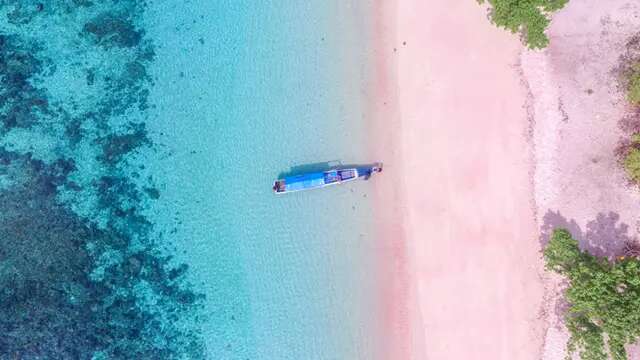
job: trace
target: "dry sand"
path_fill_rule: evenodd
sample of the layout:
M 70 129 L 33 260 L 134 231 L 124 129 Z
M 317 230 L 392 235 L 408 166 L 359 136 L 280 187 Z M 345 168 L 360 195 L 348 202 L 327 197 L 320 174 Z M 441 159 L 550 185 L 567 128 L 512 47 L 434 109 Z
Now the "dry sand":
M 544 272 L 540 251 L 553 227 L 567 227 L 584 247 L 599 255 L 614 256 L 626 241 L 640 237 L 640 189 L 629 185 L 617 161 L 616 150 L 628 131 L 620 127 L 629 112 L 617 83 L 616 70 L 630 37 L 639 32 L 640 2 L 636 0 L 575 0 L 556 15 L 549 31 L 552 46 L 540 52 L 525 51 L 516 37 L 489 24 L 485 9 L 470 0 L 407 0 L 399 2 L 380 2 L 376 25 L 377 59 L 374 101 L 371 105 L 375 137 L 373 154 L 385 162 L 386 175 L 379 178 L 377 195 L 384 206 L 377 214 L 382 236 L 381 257 L 388 260 L 380 275 L 387 288 L 385 325 L 391 340 L 384 359 L 532 359 L 563 360 L 568 335 L 561 319 L 564 309 L 560 277 Z M 630 359 L 640 359 L 640 350 L 631 347 Z
M 542 267 L 533 203 L 532 152 L 528 142 L 529 124 L 526 108 L 526 92 L 518 73 L 518 56 L 521 46 L 516 37 L 492 26 L 487 20 L 486 10 L 471 0 L 405 0 L 393 5 L 385 4 L 380 29 L 380 68 L 388 72 L 377 80 L 379 91 L 374 110 L 378 110 L 376 129 L 379 147 L 390 151 L 379 155 L 385 162 L 385 176 L 380 178 L 379 195 L 391 207 L 378 213 L 383 235 L 391 239 L 382 247 L 394 255 L 395 260 L 386 271 L 393 275 L 404 275 L 407 281 L 388 279 L 396 303 L 389 302 L 389 325 L 397 340 L 390 349 L 386 359 L 509 359 L 540 359 L 545 326 L 539 312 L 543 300 Z
M 551 46 L 543 52 L 524 52 L 522 56 L 522 69 L 530 91 L 530 115 L 535 123 L 534 136 L 536 167 L 534 179 L 537 219 L 542 231 L 541 239 L 544 243 L 553 227 L 567 227 L 584 247 L 596 255 L 613 256 L 618 254 L 625 241 L 638 237 L 640 206 L 640 189 L 629 186 L 622 169 L 617 162 L 616 149 L 625 134 L 619 124 L 629 110 L 618 87 L 616 70 L 630 37 L 640 32 L 640 2 L 636 0 L 582 0 L 572 1 L 556 15 L 549 31 Z M 564 358 L 564 350 L 568 336 L 562 321 L 563 307 L 560 279 L 554 277 L 547 284 L 547 303 L 544 310 L 551 325 L 546 332 L 544 360 L 560 360 Z M 632 349 L 629 359 L 640 359 L 640 353 Z

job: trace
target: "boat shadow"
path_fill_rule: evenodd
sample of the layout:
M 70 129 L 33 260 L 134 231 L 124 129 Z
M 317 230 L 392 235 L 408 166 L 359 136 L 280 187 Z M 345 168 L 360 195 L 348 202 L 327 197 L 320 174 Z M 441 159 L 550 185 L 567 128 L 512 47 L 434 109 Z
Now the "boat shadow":
M 282 179 L 286 177 L 294 176 L 303 174 L 307 173 L 328 171 L 327 170 L 339 168 L 369 168 L 375 166 L 380 166 L 382 163 L 361 163 L 357 164 L 351 163 L 343 163 L 339 160 L 332 161 L 320 162 L 314 163 L 300 164 L 291 166 L 288 171 L 283 171 L 278 174 L 278 179 Z

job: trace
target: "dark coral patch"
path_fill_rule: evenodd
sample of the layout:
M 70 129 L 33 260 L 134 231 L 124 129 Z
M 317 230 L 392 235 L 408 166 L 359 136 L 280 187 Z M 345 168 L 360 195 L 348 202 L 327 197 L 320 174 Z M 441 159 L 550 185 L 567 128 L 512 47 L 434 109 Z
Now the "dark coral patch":
M 124 114 L 126 110 L 136 106 L 139 110 L 143 111 L 148 108 L 147 104 L 148 90 L 146 86 L 150 80 L 146 70 L 146 61 L 141 58 L 149 55 L 145 52 L 138 54 L 139 58 L 126 64 L 123 69 L 117 77 L 108 76 L 104 78 L 105 86 L 105 92 L 111 95 L 100 104 L 100 113 L 104 116 L 111 116 Z
M 186 280 L 188 266 L 175 263 L 160 245 L 171 240 L 152 236 L 153 223 L 142 214 L 149 200 L 160 198 L 160 193 L 148 177 L 145 181 L 128 167 L 133 154 L 140 154 L 153 145 L 147 136 L 144 112 L 151 82 L 146 68 L 154 57 L 153 46 L 143 38 L 144 32 L 134 26 L 143 8 L 143 2 L 124 0 L 101 3 L 99 12 L 89 0 L 63 0 L 35 2 L 0 2 L 0 7 L 10 18 L 5 33 L 0 33 L 0 301 L 0 358 L 49 359 L 136 358 L 149 359 L 204 358 L 202 340 L 194 321 L 200 314 L 202 296 L 194 292 Z M 83 66 L 89 66 L 85 80 L 94 92 L 89 96 L 50 99 L 46 78 L 57 74 L 81 73 Z M 22 144 L 21 151 L 4 149 L 7 133 L 18 128 L 35 140 L 43 134 L 55 140 L 55 146 L 38 148 L 39 144 Z M 62 29 L 83 27 L 84 32 L 50 42 L 35 26 L 50 19 L 46 26 L 56 27 L 68 20 Z M 114 60 L 92 65 L 68 60 L 95 56 Z M 57 55 L 59 41 L 68 41 L 66 57 Z M 55 77 L 55 86 L 66 86 L 64 77 Z M 130 116 L 133 120 L 124 127 L 120 124 Z M 83 12 L 83 16 L 67 16 L 74 11 Z M 74 23 L 87 18 L 93 19 L 86 23 Z M 46 154 L 46 161 L 33 154 Z
M 13 5 L 13 9 L 7 13 L 7 19 L 9 23 L 16 25 L 22 25 L 27 24 L 32 21 L 35 16 L 44 9 L 44 4 L 40 3 L 31 4 L 27 2 L 18 2 Z
M 138 46 L 142 39 L 142 32 L 136 29 L 131 20 L 115 14 L 105 13 L 96 17 L 84 25 L 83 31 L 91 36 L 92 40 L 98 45 L 106 47 L 114 47 L 128 48 Z
M 47 98 L 43 91 L 32 86 L 30 79 L 43 71 L 42 61 L 35 56 L 39 47 L 26 43 L 16 36 L 0 35 L 0 114 L 0 120 L 5 130 L 17 127 L 26 128 L 32 125 L 36 121 L 35 116 L 39 113 L 45 113 L 49 112 Z
M 157 318 L 157 314 L 188 314 L 201 298 L 186 287 L 184 281 L 187 266 L 172 267 L 170 258 L 159 254 L 152 246 L 134 247 L 132 238 L 127 233 L 110 227 L 99 229 L 90 220 L 81 218 L 57 203 L 54 187 L 66 181 L 66 176 L 75 168 L 69 160 L 61 160 L 49 165 L 34 159 L 30 154 L 22 155 L 0 149 L 0 157 L 3 171 L 13 185 L 0 193 L 0 301 L 3 305 L 0 309 L 0 348 L 2 352 L 16 358 L 70 358 L 87 359 L 99 351 L 111 358 L 172 358 L 178 356 L 201 357 L 202 348 L 196 336 L 188 335 Z M 138 195 L 127 190 L 127 181 L 122 179 L 103 179 L 103 185 L 99 192 L 106 194 L 122 193 L 117 197 L 135 200 Z M 146 295 L 135 292 L 136 284 L 148 284 L 151 295 L 163 299 L 152 307 L 140 308 Z M 101 267 L 106 257 L 108 265 L 96 279 L 91 274 Z M 158 346 L 156 339 L 166 337 L 169 342 Z
M 99 157 L 100 160 L 108 164 L 112 165 L 120 161 L 126 155 L 138 148 L 144 145 L 149 145 L 149 141 L 144 123 L 131 123 L 127 132 L 123 134 L 119 134 L 111 133 L 104 137 L 98 139 L 97 143 L 101 145 L 102 149 L 102 153 Z
M 160 198 L 160 193 L 158 189 L 150 187 L 145 187 L 144 190 L 149 197 L 150 198 L 155 200 Z
M 58 178 L 60 171 L 45 167 L 28 157 L 2 151 L 2 158 L 11 179 L 17 183 L 8 191 L 0 191 L 0 291 L 0 331 L 4 334 L 0 339 L 0 348 L 3 354 L 16 358 L 31 358 L 56 354 L 56 357 L 71 358 L 80 358 L 84 349 L 91 348 L 92 339 L 82 333 L 89 330 L 80 320 L 84 317 L 90 320 L 91 310 L 83 305 L 88 298 L 84 294 L 92 287 L 83 271 L 90 269 L 91 259 L 80 243 L 85 239 L 93 237 L 92 230 L 68 211 L 56 205 L 54 195 L 49 188 L 52 179 Z

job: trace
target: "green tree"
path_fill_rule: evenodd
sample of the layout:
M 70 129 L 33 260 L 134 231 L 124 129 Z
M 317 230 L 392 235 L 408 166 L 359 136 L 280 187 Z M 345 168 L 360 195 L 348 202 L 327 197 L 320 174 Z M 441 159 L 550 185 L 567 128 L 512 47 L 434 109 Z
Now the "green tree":
M 550 17 L 552 13 L 564 7 L 569 0 L 487 0 L 492 9 L 490 15 L 493 23 L 514 33 L 519 33 L 523 36 L 523 40 L 528 47 L 532 49 L 545 48 L 550 41 L 544 32 L 550 23 Z M 479 0 L 483 4 L 486 0 Z
M 626 360 L 627 356 L 624 346 L 635 342 L 640 336 L 640 261 L 634 257 L 620 257 L 614 262 L 594 256 L 585 251 L 580 250 L 578 243 L 566 229 L 556 229 L 544 251 L 544 256 L 547 269 L 558 273 L 566 277 L 569 283 L 565 294 L 569 307 L 564 319 L 571 336 L 568 345 L 569 355 L 577 351 L 583 360 L 606 360 L 609 353 L 614 360 Z

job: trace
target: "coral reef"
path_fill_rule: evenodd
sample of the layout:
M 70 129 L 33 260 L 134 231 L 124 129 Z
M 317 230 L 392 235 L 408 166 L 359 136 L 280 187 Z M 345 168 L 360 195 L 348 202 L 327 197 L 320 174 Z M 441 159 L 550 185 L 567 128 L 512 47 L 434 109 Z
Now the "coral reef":
M 136 176 L 134 159 L 153 149 L 145 128 L 146 103 L 151 83 L 146 69 L 153 59 L 153 47 L 138 23 L 144 9 L 144 3 L 130 0 L 95 3 L 88 0 L 34 2 L 0 1 L 0 16 L 7 20 L 0 28 L 0 300 L 0 358 L 67 358 L 80 359 L 125 358 L 203 358 L 203 342 L 195 325 L 201 313 L 202 295 L 193 291 L 187 280 L 188 267 L 173 260 L 163 245 L 171 240 L 154 238 L 151 222 L 142 212 L 160 193 L 149 178 Z M 53 139 L 42 143 L 15 139 Z

